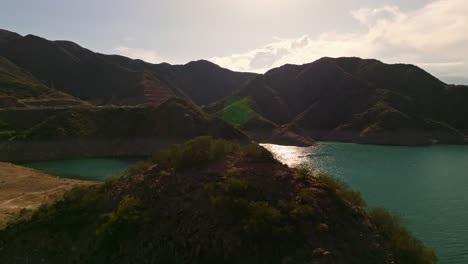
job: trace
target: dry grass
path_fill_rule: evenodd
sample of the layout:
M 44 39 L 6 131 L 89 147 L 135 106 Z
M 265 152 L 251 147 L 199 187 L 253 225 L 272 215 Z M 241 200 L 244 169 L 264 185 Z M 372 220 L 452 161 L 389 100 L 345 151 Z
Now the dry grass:
M 22 209 L 34 209 L 45 203 L 49 203 L 55 200 L 59 197 L 66 191 L 71 189 L 76 186 L 83 185 L 92 185 L 98 183 L 87 181 L 82 181 L 51 176 L 42 172 L 28 168 L 19 166 L 9 163 L 0 163 L 0 224 Z

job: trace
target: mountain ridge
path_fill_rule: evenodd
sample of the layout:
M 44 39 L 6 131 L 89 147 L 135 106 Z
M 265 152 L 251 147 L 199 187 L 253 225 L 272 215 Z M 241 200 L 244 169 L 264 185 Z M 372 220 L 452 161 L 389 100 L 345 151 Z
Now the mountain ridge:
M 106 55 L 93 52 L 69 41 L 51 41 L 32 35 L 23 36 L 3 30 L 0 34 L 0 54 L 48 85 L 97 105 L 115 104 L 120 105 L 141 105 L 156 106 L 174 97 L 192 101 L 210 112 L 222 117 L 226 108 L 235 113 L 250 112 L 252 120 L 247 128 L 233 124 L 248 134 L 273 136 L 275 131 L 285 131 L 290 135 L 294 134 L 304 139 L 346 141 L 362 143 L 409 145 L 427 145 L 437 143 L 464 144 L 468 127 L 468 108 L 464 102 L 468 99 L 468 86 L 446 84 L 417 66 L 409 64 L 387 64 L 375 59 L 363 59 L 356 57 L 345 57 L 339 58 L 323 57 L 313 62 L 301 65 L 287 64 L 270 70 L 264 74 L 243 73 L 231 71 L 206 60 L 193 61 L 182 65 L 152 64 L 118 55 Z M 233 98 L 246 98 L 247 106 L 238 104 L 234 107 L 228 103 Z M 265 125 L 273 129 L 267 133 L 255 128 L 254 124 Z M 255 136 L 256 141 L 267 139 Z
M 215 64 L 200 60 L 183 65 L 157 64 L 152 64 L 139 60 L 135 60 L 118 55 L 107 55 L 93 52 L 73 42 L 64 40 L 52 41 L 30 34 L 23 37 L 7 31 L 0 35 L 0 54 L 27 70 L 46 83 L 54 83 L 55 88 L 85 100 L 93 100 L 98 104 L 115 104 L 128 105 L 142 104 L 157 105 L 172 97 L 182 97 L 200 104 L 211 103 L 229 95 L 236 89 L 256 74 L 235 72 L 222 68 Z M 193 71 L 197 71 L 200 77 L 194 76 Z M 189 78 L 188 82 L 180 81 Z
M 325 57 L 310 63 L 299 65 L 285 65 L 271 70 L 253 80 L 232 97 L 250 98 L 252 110 L 275 123 L 288 127 L 297 134 L 317 140 L 347 141 L 362 143 L 408 145 L 427 145 L 437 143 L 460 144 L 466 143 L 464 134 L 468 127 L 468 120 L 466 116 L 468 109 L 462 102 L 468 99 L 468 86 L 448 85 L 416 66 L 408 64 L 387 64 L 374 59 L 362 59 L 355 57 L 332 58 Z M 220 111 L 229 100 L 224 100 L 205 109 L 209 111 Z

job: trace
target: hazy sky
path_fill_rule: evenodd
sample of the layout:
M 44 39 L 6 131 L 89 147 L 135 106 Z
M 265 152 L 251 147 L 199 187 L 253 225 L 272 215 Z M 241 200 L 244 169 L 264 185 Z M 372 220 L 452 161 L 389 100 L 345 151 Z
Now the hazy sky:
M 400 62 L 416 64 L 445 80 L 468 82 L 468 53 L 468 0 L 390 0 L 386 1 L 364 0 L 159 0 L 1 0 L 0 17 L 0 27 L 23 34 L 35 34 L 52 40 L 61 39 L 71 40 L 92 50 L 110 54 L 120 54 L 153 62 L 185 63 L 191 60 L 206 59 L 234 70 L 262 72 L 286 63 L 302 64 L 326 56 L 356 56 L 380 59 L 388 63 Z

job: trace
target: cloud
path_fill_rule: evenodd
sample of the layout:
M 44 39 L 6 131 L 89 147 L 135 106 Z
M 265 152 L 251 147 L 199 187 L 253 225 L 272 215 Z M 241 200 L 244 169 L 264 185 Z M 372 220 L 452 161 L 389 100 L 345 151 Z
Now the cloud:
M 147 62 L 154 63 L 158 63 L 162 62 L 162 58 L 160 57 L 158 53 L 152 50 L 135 48 L 132 48 L 124 46 L 120 46 L 116 48 L 115 47 L 114 51 L 119 54 L 125 56 L 135 59 L 140 59 Z
M 243 53 L 211 58 L 212 61 L 222 66 L 235 70 L 261 72 L 288 63 L 301 64 L 310 62 L 324 56 L 336 57 L 343 56 L 355 56 L 380 59 L 389 63 L 395 63 L 399 62 L 417 64 L 439 77 L 468 77 L 468 0 L 436 0 L 417 10 L 404 13 L 397 5 L 387 5 L 375 8 L 365 7 L 351 11 L 350 15 L 361 25 L 356 31 L 348 33 L 325 32 L 315 37 L 305 35 L 295 39 L 277 39 L 263 47 L 253 49 Z

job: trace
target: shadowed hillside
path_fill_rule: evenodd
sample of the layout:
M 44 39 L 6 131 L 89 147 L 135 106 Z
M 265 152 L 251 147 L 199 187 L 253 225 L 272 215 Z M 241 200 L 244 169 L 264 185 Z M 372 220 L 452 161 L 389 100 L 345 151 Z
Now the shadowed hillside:
M 0 108 L 11 107 L 44 106 L 55 106 L 64 105 L 68 106 L 77 105 L 85 105 L 87 104 L 71 96 L 64 93 L 48 87 L 39 81 L 28 72 L 20 68 L 7 59 L 0 56 Z
M 208 62 L 204 61 L 193 62 L 186 65 L 152 64 L 115 55 L 106 55 L 93 52 L 69 41 L 51 41 L 32 35 L 22 36 L 3 30 L 0 36 L 0 54 L 21 67 L 27 70 L 48 85 L 82 99 L 101 104 L 135 105 L 139 104 L 158 105 L 172 97 L 180 97 L 193 100 L 199 104 L 211 103 L 224 97 L 232 94 L 234 90 L 240 88 L 246 81 L 255 76 L 255 74 L 233 72 Z
M 306 146 L 310 146 L 314 144 L 314 140 L 309 137 L 299 135 L 290 130 L 287 126 L 281 126 L 263 117 L 254 111 L 252 106 L 254 102 L 247 97 L 231 97 L 225 101 L 222 106 L 217 105 L 206 108 L 211 111 L 216 111 L 215 115 L 247 134 L 252 140 L 263 143 L 270 143 L 284 145 Z
M 381 209 L 373 209 L 366 213 L 365 204 L 359 194 L 352 191 L 348 187 L 328 176 L 314 177 L 303 169 L 292 169 L 275 161 L 269 152 L 257 145 L 242 146 L 226 141 L 213 139 L 209 137 L 198 137 L 181 146 L 175 146 L 154 156 L 151 160 L 133 167 L 126 176 L 108 181 L 102 186 L 76 189 L 66 193 L 63 199 L 51 206 L 44 206 L 34 213 L 21 215 L 4 230 L 0 232 L 0 254 L 5 262 L 18 264 L 42 261 L 48 263 L 204 263 L 348 263 L 396 263 L 429 264 L 437 262 L 434 253 L 411 235 L 395 218 Z M 23 252 L 29 252 L 26 259 Z
M 37 109 L 0 111 L 0 118 L 9 131 L 14 134 L 2 142 L 0 140 L 0 160 L 7 161 L 64 159 L 71 158 L 98 157 L 147 156 L 166 146 L 184 141 L 196 136 L 207 135 L 246 142 L 248 138 L 242 133 L 221 120 L 208 115 L 193 104 L 180 99 L 170 99 L 157 108 L 145 107 L 111 107 L 76 109 Z
M 365 60 L 357 58 L 323 58 L 312 63 L 303 65 L 284 65 L 256 78 L 238 92 L 234 97 L 250 98 L 252 110 L 275 123 L 286 126 L 297 133 L 318 140 L 330 140 L 368 143 L 413 145 L 417 144 L 448 143 L 456 144 L 465 142 L 463 133 L 468 127 L 468 106 L 462 102 L 468 100 L 468 86 L 447 85 L 416 66 L 400 64 L 389 65 L 376 60 Z M 212 111 L 220 111 L 230 100 L 225 100 L 208 108 Z
M 466 144 L 468 125 L 467 86 L 448 85 L 416 66 L 403 64 L 386 64 L 379 61 L 356 58 L 323 58 L 311 63 L 302 65 L 285 65 L 269 71 L 263 75 L 230 71 L 207 61 L 195 61 L 184 65 L 152 64 L 115 55 L 105 55 L 93 52 L 68 41 L 51 41 L 32 35 L 23 36 L 2 30 L 0 34 L 0 56 L 4 56 L 3 65 L 16 67 L 41 83 L 98 105 L 140 105 L 157 106 L 174 97 L 186 99 L 225 119 L 227 113 L 243 111 L 244 106 L 231 103 L 242 97 L 248 102 L 247 119 L 240 124 L 227 120 L 257 141 L 299 145 L 310 145 L 313 140 L 325 140 L 380 144 L 423 145 L 442 143 L 455 144 Z M 46 106 L 65 105 L 66 101 L 44 102 L 37 100 L 30 102 L 19 102 L 10 90 L 3 88 L 5 96 L 0 101 L 5 106 Z M 39 88 L 30 89 L 22 88 L 23 93 L 42 93 Z

